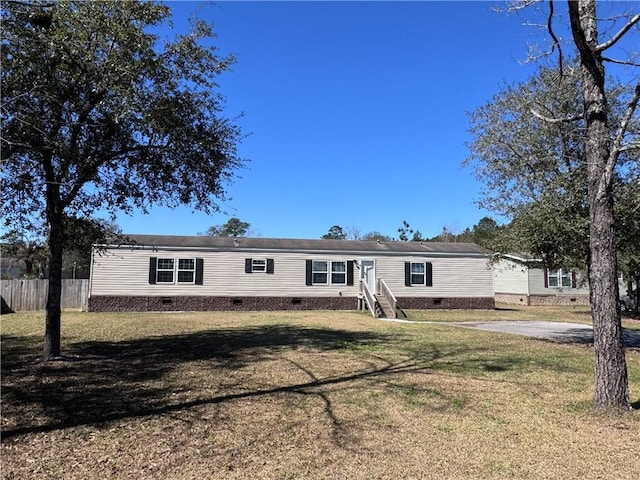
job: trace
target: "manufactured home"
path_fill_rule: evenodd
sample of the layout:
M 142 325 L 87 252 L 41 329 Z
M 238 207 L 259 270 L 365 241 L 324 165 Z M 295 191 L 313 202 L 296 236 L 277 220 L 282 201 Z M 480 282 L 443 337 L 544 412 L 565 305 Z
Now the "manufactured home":
M 341 310 L 367 309 L 375 316 L 395 317 L 399 309 L 459 308 L 492 309 L 494 305 L 493 275 L 486 252 L 478 245 L 466 243 L 398 242 L 342 240 L 310 240 L 189 236 L 129 235 L 124 243 L 95 246 L 92 258 L 89 305 L 91 311 L 236 310 L 307 310 L 318 309 Z
M 536 306 L 551 305 L 589 305 L 589 292 L 588 281 L 584 272 L 579 269 L 565 268 L 550 269 L 545 267 L 542 260 L 527 255 L 517 254 L 508 254 L 502 256 L 494 266 L 495 282 L 495 298 L 497 302 L 515 304 Z

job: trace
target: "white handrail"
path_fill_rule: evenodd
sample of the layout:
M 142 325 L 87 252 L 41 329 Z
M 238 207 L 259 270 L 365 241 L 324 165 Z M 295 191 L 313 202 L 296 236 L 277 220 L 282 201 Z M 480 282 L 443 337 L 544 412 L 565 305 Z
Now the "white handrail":
M 362 278 L 360 281 L 360 291 L 363 295 L 365 299 L 367 305 L 371 313 L 374 318 L 376 317 L 376 300 L 374 296 L 370 291 L 366 282 Z
M 381 293 L 386 299 L 389 303 L 391 307 L 393 312 L 394 318 L 396 317 L 397 305 L 397 300 L 383 279 L 379 279 L 379 289 Z

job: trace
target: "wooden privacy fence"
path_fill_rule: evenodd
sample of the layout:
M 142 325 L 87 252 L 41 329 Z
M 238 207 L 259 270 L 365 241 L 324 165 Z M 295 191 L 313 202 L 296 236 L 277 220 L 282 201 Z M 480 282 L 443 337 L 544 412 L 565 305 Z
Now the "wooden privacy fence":
M 49 280 L 45 279 L 12 279 L 10 280 L 0 280 L 0 293 L 2 297 L 3 309 L 7 308 L 13 311 L 36 310 L 44 310 L 46 307 L 46 303 Z M 61 307 L 64 309 L 76 309 L 86 311 L 88 306 L 89 279 L 62 279 L 62 288 Z

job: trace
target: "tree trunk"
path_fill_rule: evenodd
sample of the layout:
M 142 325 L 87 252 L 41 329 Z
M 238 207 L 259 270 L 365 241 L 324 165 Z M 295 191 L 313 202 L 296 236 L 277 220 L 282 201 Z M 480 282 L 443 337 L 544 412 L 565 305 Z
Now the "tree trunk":
M 612 188 L 613 170 L 610 162 L 611 142 L 608 121 L 603 60 L 596 48 L 598 41 L 595 10 L 595 0 L 581 0 L 577 2 L 569 1 L 569 10 L 573 35 L 580 54 L 587 135 L 585 148 L 586 152 L 588 193 L 590 220 L 590 261 L 589 278 L 594 337 L 595 375 L 595 405 L 598 410 L 614 407 L 630 409 L 627 369 L 623 341 L 617 277 L 617 263 L 614 232 L 613 210 L 614 204 Z
M 613 201 L 610 193 L 602 197 L 593 192 L 590 181 L 589 195 L 590 199 L 590 236 L 591 264 L 590 273 L 591 305 L 594 333 L 595 377 L 595 404 L 597 409 L 604 409 L 612 407 L 630 408 L 627 369 L 622 334 L 616 265 L 616 256 L 613 226 Z M 589 174 L 590 180 L 596 174 Z
M 49 283 L 46 307 L 44 346 L 43 359 L 45 361 L 60 357 L 61 351 L 61 304 L 62 282 L 63 236 L 63 217 L 59 199 L 59 189 L 57 185 L 47 184 L 47 214 L 49 226 L 49 234 L 48 243 L 50 251 L 49 270 Z
M 25 269 L 25 274 L 27 278 L 29 278 L 33 277 L 33 261 L 29 259 L 24 259 Z

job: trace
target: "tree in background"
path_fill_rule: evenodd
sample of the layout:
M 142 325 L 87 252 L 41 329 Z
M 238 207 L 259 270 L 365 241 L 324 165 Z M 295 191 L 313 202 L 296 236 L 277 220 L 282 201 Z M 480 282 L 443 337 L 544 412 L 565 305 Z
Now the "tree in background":
M 93 245 L 122 235 L 116 224 L 111 221 L 103 219 L 64 217 L 63 258 L 63 278 L 89 278 L 89 270 Z M 40 228 L 34 236 L 26 238 L 23 232 L 13 230 L 2 236 L 3 243 L 2 254 L 16 259 L 21 270 L 21 278 L 49 278 L 49 268 L 48 263 L 50 256 L 46 236 Z
M 220 115 L 224 103 L 217 90 L 216 77 L 228 69 L 234 58 L 219 57 L 214 46 L 203 46 L 202 41 L 215 37 L 209 23 L 193 21 L 191 33 L 164 41 L 149 31 L 170 19 L 169 7 L 144 1 L 110 2 L 65 1 L 53 2 L 2 2 L 1 105 L 3 121 L 2 140 L 3 159 L 1 200 L 5 225 L 19 225 L 28 232 L 30 222 L 46 221 L 50 279 L 46 308 L 44 360 L 60 356 L 60 302 L 66 217 L 88 217 L 99 208 L 113 214 L 138 208 L 144 211 L 151 205 L 190 205 L 205 212 L 218 211 L 218 201 L 225 198 L 225 184 L 244 162 L 236 156 L 236 146 L 242 136 L 239 128 Z
M 217 237 L 245 237 L 249 231 L 250 227 L 250 224 L 242 221 L 236 217 L 232 217 L 223 225 L 211 226 L 203 233 L 199 233 L 199 235 Z
M 402 226 L 398 228 L 399 240 L 402 241 L 408 241 L 410 237 L 410 235 L 413 235 L 414 231 L 406 220 L 403 220 L 402 225 Z
M 418 242 L 423 241 L 427 241 L 422 235 L 420 231 L 416 230 L 414 231 L 406 220 L 403 219 L 402 226 L 398 228 L 399 240 L 402 241 L 414 241 Z
M 443 226 L 441 233 L 429 239 L 428 241 L 435 242 L 457 242 L 460 236 L 460 235 L 456 234 L 453 230 L 446 226 Z M 466 235 L 464 231 L 462 235 Z M 468 228 L 465 230 L 468 231 Z
M 480 221 L 471 228 L 466 228 L 460 233 L 456 233 L 452 227 L 443 226 L 441 233 L 425 241 L 433 242 L 448 242 L 475 243 L 489 250 L 494 250 L 499 235 L 503 227 L 499 226 L 495 220 L 490 217 L 482 217 Z
M 635 305 L 634 314 L 638 315 L 640 307 L 640 187 L 640 181 L 631 181 L 622 185 L 618 185 L 615 191 L 615 219 L 618 260 L 618 264 L 626 282 L 626 293 L 631 296 L 635 287 Z
M 20 271 L 19 275 L 23 278 L 34 278 L 43 277 L 48 256 L 45 242 L 40 238 L 26 237 L 23 232 L 12 230 L 2 236 L 2 257 L 6 259 L 11 258 L 15 260 L 15 265 Z
M 595 403 L 597 410 L 611 407 L 630 408 L 629 393 L 618 297 L 614 202 L 616 178 L 637 175 L 638 165 L 637 107 L 640 96 L 640 80 L 630 88 L 614 83 L 605 76 L 604 61 L 638 67 L 631 56 L 626 59 L 605 58 L 605 53 L 626 37 L 637 32 L 640 14 L 597 19 L 595 0 L 568 1 L 569 25 L 578 62 L 567 62 L 552 28 L 555 17 L 553 1 L 548 2 L 550 7 L 547 24 L 556 50 L 561 51 L 558 69 L 542 69 L 537 76 L 496 96 L 487 106 L 476 111 L 472 117 L 472 133 L 475 139 L 471 146 L 472 158 L 478 165 L 476 172 L 487 186 L 484 197 L 485 206 L 513 218 L 511 232 L 515 238 L 522 232 L 528 233 L 530 246 L 549 253 L 548 261 L 565 261 L 582 253 L 588 266 L 592 315 L 594 327 L 595 377 Z M 600 42 L 598 31 L 614 32 L 609 39 Z M 514 2 L 522 7 L 532 2 Z
M 358 240 L 362 239 L 362 236 L 358 227 L 351 225 L 350 225 L 342 229 L 346 236 L 345 239 L 354 240 Z
M 115 222 L 105 219 L 69 217 L 65 217 L 64 224 L 63 274 L 64 278 L 89 278 L 92 251 L 95 244 L 103 244 L 109 241 L 113 242 L 116 239 L 123 239 L 124 236 Z
M 329 229 L 328 233 L 324 235 L 321 237 L 322 239 L 341 240 L 345 240 L 347 237 L 346 232 L 345 234 L 342 228 L 343 227 L 337 226 L 339 225 L 334 225 Z
M 465 241 L 475 243 L 488 249 L 492 250 L 496 238 L 501 230 L 501 228 L 493 218 L 486 216 L 481 218 L 478 223 L 474 225 L 468 236 L 465 236 Z
M 377 241 L 388 241 L 386 242 L 393 240 L 388 236 L 383 234 L 377 231 L 373 231 L 365 234 L 361 237 L 362 240 Z

